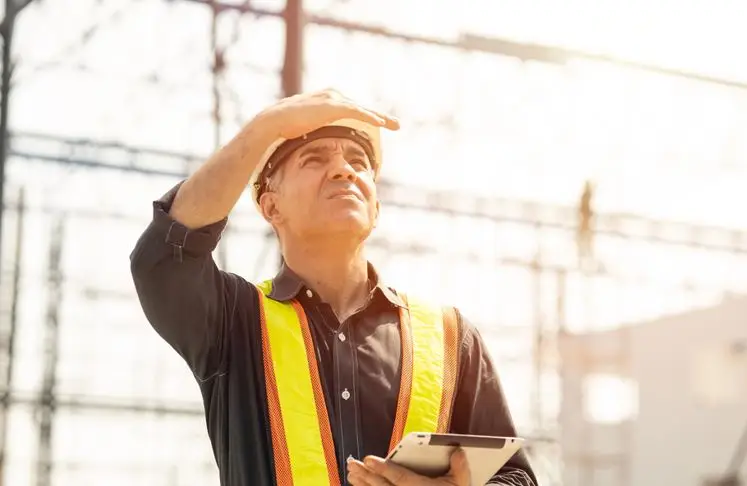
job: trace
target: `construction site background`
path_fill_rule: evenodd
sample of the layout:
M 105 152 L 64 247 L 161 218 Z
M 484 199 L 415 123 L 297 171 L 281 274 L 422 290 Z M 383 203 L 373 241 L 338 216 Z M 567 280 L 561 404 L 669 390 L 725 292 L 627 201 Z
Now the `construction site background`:
M 218 485 L 218 478 L 206 432 L 199 391 L 184 362 L 155 333 L 142 315 L 129 274 L 129 253 L 151 217 L 151 202 L 183 179 L 263 107 L 282 96 L 333 86 L 352 97 L 402 118 L 402 130 L 385 136 L 381 223 L 369 244 L 369 256 L 390 285 L 456 305 L 478 326 L 495 359 L 518 428 L 543 486 L 642 486 L 670 484 L 736 485 L 745 480 L 747 443 L 747 190 L 747 63 L 738 46 L 747 45 L 746 8 L 737 2 L 489 1 L 458 2 L 331 0 L 219 0 L 6 0 L 2 16 L 3 56 L 0 178 L 3 182 L 0 273 L 0 486 Z M 245 196 L 237 207 L 215 256 L 221 267 L 255 281 L 273 276 L 280 262 L 274 237 Z

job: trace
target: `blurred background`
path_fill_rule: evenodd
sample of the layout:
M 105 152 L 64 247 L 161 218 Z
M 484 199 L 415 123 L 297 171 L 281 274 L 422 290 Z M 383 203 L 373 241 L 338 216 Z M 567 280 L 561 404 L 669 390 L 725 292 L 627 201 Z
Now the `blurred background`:
M 0 163 L 3 192 L 0 315 L 0 484 L 4 486 L 218 486 L 218 477 L 208 440 L 198 388 L 185 363 L 156 334 L 142 315 L 129 274 L 129 253 L 151 218 L 151 203 L 189 173 L 263 107 L 285 95 L 333 86 L 352 98 L 401 117 L 402 130 L 385 136 L 381 224 L 370 243 L 370 257 L 389 284 L 455 304 L 478 326 L 496 361 L 520 435 L 529 438 L 528 451 L 543 486 L 735 485 L 747 475 L 747 60 L 746 3 L 737 1 L 457 0 L 2 0 L 3 65 Z M 274 275 L 280 261 L 274 239 L 245 196 L 236 209 L 215 256 L 220 266 L 256 282 Z

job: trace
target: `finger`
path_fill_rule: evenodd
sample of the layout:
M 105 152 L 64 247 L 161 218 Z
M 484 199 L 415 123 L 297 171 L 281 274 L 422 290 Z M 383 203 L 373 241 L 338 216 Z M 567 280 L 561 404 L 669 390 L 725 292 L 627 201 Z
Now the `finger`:
M 276 104 L 279 105 L 283 105 L 295 102 L 299 102 L 298 101 L 309 97 L 309 94 L 305 93 L 299 93 L 294 95 L 293 95 L 282 98 L 278 100 Z
M 368 110 L 352 102 L 343 100 L 326 100 L 325 103 L 334 107 L 334 115 L 336 119 L 347 118 L 352 118 L 377 126 L 385 127 L 387 124 L 387 120 Z
M 317 101 L 321 104 L 331 104 L 346 108 L 348 112 L 347 115 L 374 125 L 378 125 L 391 130 L 398 130 L 400 127 L 400 122 L 396 117 L 387 114 L 383 112 L 359 105 L 351 99 L 346 97 L 339 91 L 333 88 L 329 88 L 311 93 L 302 93 L 282 99 L 278 104 L 286 104 L 296 102 L 302 99 L 313 99 Z
M 365 108 L 352 101 L 344 99 L 335 100 L 328 99 L 323 102 L 334 106 L 341 117 L 357 119 L 361 121 L 393 130 L 399 129 L 399 121 L 394 117 Z
M 390 482 L 383 477 L 375 473 L 362 463 L 356 460 L 348 460 L 348 479 L 352 484 L 370 486 L 392 486 Z
M 466 485 L 471 483 L 469 465 L 464 450 L 460 448 L 453 453 L 450 458 L 450 470 L 447 476 L 453 479 L 454 483 L 460 485 Z
M 312 94 L 313 97 L 328 99 L 341 100 L 346 98 L 341 92 L 334 88 L 328 87 L 328 88 L 318 91 Z
M 359 105 L 355 105 L 366 111 L 375 115 L 384 121 L 382 126 L 388 129 L 393 130 L 397 130 L 400 128 L 400 124 L 399 119 L 393 116 L 377 110 L 367 107 L 363 107 Z
M 385 127 L 391 130 L 398 130 L 400 127 L 400 123 L 399 119 L 393 116 L 377 110 L 367 107 L 365 107 L 366 110 L 376 115 L 381 119 L 385 120 Z
M 392 484 L 403 485 L 414 484 L 420 476 L 403 467 L 375 456 L 367 456 L 364 460 L 364 464 L 373 472 L 383 477 Z
M 368 472 L 369 472 L 367 467 L 360 461 L 353 459 L 347 459 L 347 467 L 348 475 L 355 477 L 360 484 L 369 484 L 364 480 Z
M 367 486 L 393 486 L 393 484 L 383 477 L 371 472 L 367 473 L 363 475 L 354 474 L 354 480 L 359 481 L 355 484 L 359 484 Z
M 334 88 L 329 88 L 321 92 L 324 98 L 342 102 L 349 105 L 359 108 L 384 120 L 383 126 L 390 129 L 395 130 L 399 129 L 400 123 L 397 118 L 381 111 L 370 108 L 370 107 L 361 105 L 352 99 L 347 97 Z
M 338 97 L 342 97 L 343 96 L 341 92 L 338 89 L 331 86 L 328 86 L 327 88 L 320 90 L 319 94 L 320 93 L 324 95 L 334 96 Z
M 354 472 L 347 473 L 347 480 L 350 485 L 355 486 L 373 486 L 367 482 L 363 476 L 359 474 Z
M 385 121 L 384 122 L 383 126 L 387 128 L 392 130 L 396 130 L 400 128 L 400 124 L 399 119 L 382 111 L 377 110 L 370 107 L 361 105 L 357 103 L 352 100 L 346 99 L 342 100 L 353 106 L 363 110 L 376 116 Z

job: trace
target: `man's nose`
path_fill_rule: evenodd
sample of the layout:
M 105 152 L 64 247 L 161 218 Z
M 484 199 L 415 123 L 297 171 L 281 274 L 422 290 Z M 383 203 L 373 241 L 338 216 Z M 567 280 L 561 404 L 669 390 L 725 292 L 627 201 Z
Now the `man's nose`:
M 330 175 L 333 180 L 342 180 L 346 179 L 354 182 L 357 178 L 357 174 L 355 170 L 341 154 L 334 154 L 330 162 L 331 168 Z

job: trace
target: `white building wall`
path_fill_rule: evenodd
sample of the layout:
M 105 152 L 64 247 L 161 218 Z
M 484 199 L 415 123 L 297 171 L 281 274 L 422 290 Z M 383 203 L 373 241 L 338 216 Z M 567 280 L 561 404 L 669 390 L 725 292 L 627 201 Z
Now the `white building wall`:
M 565 482 L 567 486 L 605 485 L 650 486 L 666 484 L 697 485 L 705 477 L 723 474 L 733 454 L 739 437 L 747 422 L 747 298 L 727 302 L 715 308 L 704 309 L 614 331 L 566 338 L 561 347 L 565 362 L 563 391 L 564 397 L 560 419 L 563 432 L 562 443 L 565 465 Z M 630 421 L 612 424 L 599 423 L 599 417 L 613 415 L 621 402 L 635 396 L 635 415 Z M 594 374 L 629 379 L 632 387 L 617 389 L 607 382 L 606 393 L 598 387 L 585 395 L 584 388 Z M 595 476 L 583 475 L 592 469 L 600 472 Z

